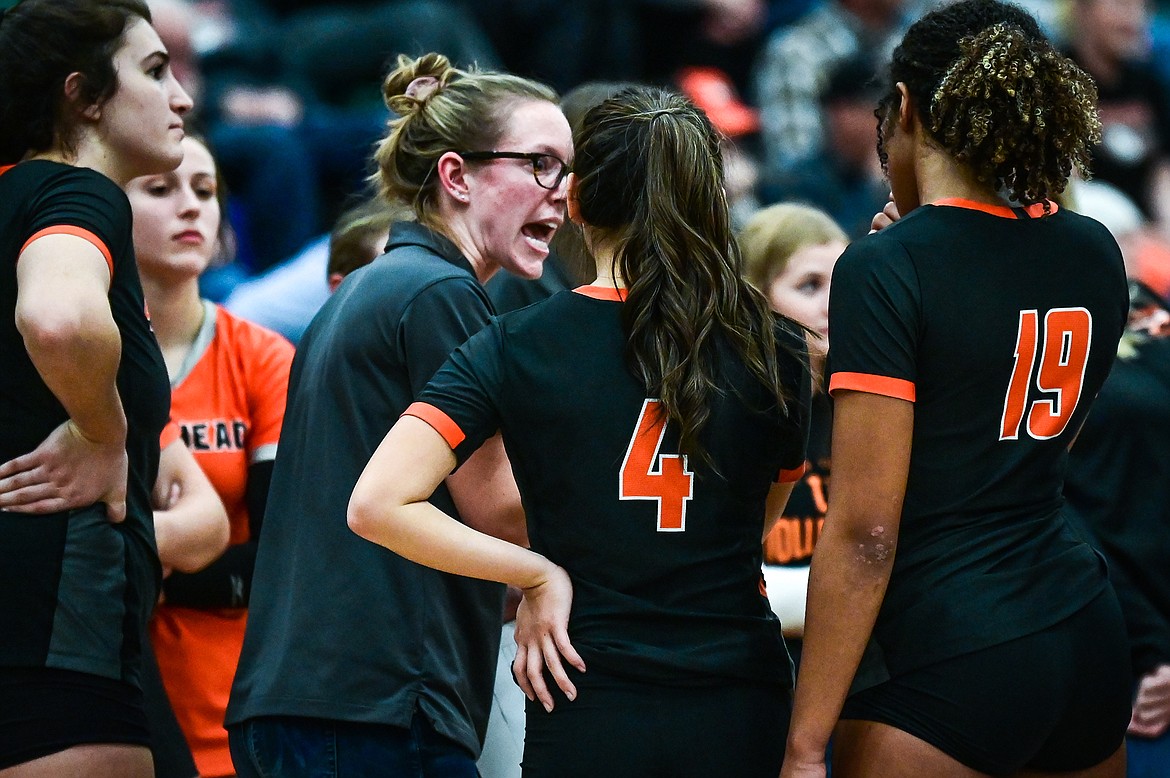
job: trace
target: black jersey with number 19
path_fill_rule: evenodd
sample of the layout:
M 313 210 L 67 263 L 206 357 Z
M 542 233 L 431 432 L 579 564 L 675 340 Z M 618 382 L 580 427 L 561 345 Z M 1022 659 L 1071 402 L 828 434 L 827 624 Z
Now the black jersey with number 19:
M 616 290 L 585 286 L 499 318 L 456 351 L 407 413 L 421 417 L 442 433 L 461 462 L 497 429 L 501 430 L 525 506 L 532 548 L 567 569 L 575 588 L 569 635 L 590 669 L 625 677 L 676 684 L 711 684 L 731 680 L 788 686 L 792 675 L 778 623 L 760 589 L 761 541 L 766 497 L 773 482 L 799 478 L 805 457 L 809 379 L 802 342 L 790 325 L 777 323 L 783 381 L 792 399 L 784 411 L 727 348 L 717 348 L 716 369 L 723 392 L 712 400 L 710 418 L 699 439 L 715 468 L 679 453 L 677 430 L 659 417 L 660 406 L 625 366 L 621 305 Z
M 830 391 L 859 390 L 914 401 L 913 440 L 905 503 L 890 583 L 855 690 L 905 670 L 1037 632 L 1077 612 L 1108 585 L 1102 562 L 1071 530 L 1062 512 L 1062 488 L 1069 446 L 1113 363 L 1128 308 L 1124 271 L 1116 243 L 1100 223 L 1063 209 L 993 207 L 953 199 L 919 208 L 894 225 L 849 247 L 835 269 L 830 310 Z

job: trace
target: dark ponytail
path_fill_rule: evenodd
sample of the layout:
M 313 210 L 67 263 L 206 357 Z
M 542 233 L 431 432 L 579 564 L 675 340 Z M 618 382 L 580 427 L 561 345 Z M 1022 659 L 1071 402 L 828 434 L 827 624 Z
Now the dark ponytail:
M 611 236 L 619 247 L 614 260 L 628 289 L 622 316 L 628 339 L 626 362 L 648 393 L 661 399 L 669 420 L 680 425 L 682 451 L 706 458 L 697 438 L 710 416 L 710 399 L 722 391 L 713 370 L 716 339 L 723 338 L 784 408 L 788 401 L 780 379 L 773 315 L 764 297 L 741 278 L 741 256 L 732 231 L 725 193 L 719 139 L 706 116 L 684 97 L 655 88 L 633 86 L 589 111 L 576 138 L 577 196 L 582 216 L 589 226 Z

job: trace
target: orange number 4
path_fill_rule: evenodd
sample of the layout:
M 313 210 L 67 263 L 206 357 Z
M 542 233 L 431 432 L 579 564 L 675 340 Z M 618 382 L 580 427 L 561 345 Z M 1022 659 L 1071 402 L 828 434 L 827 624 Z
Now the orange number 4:
M 1037 310 L 1021 310 L 1020 314 L 1014 366 L 1005 401 L 1001 425 L 1000 440 L 1016 440 L 1026 415 L 1028 436 L 1041 440 L 1059 436 L 1066 428 L 1080 399 L 1092 336 L 1092 316 L 1084 307 L 1052 309 L 1046 313 L 1041 329 Z M 1034 376 L 1036 386 L 1045 396 L 1032 402 L 1029 410 L 1028 393 Z M 1034 370 L 1037 348 L 1043 341 L 1039 365 Z
M 685 530 L 685 523 L 687 502 L 693 497 L 693 473 L 687 470 L 687 455 L 659 453 L 666 426 L 666 416 L 658 399 L 646 399 L 625 455 L 619 477 L 619 499 L 624 500 L 655 500 L 658 504 L 657 528 L 659 532 L 680 532 Z

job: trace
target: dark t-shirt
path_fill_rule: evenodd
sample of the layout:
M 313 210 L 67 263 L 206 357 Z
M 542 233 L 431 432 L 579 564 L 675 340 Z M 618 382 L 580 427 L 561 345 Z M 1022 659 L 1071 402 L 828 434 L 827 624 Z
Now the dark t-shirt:
M 952 200 L 946 204 L 920 207 L 890 228 L 851 244 L 836 266 L 830 305 L 830 391 L 861 390 L 914 401 L 914 422 L 911 461 L 894 568 L 857 688 L 901 671 L 1033 633 L 1074 613 L 1107 586 L 1104 569 L 1095 552 L 1067 527 L 1061 497 L 1068 448 L 1112 364 L 1128 308 L 1124 272 L 1116 243 L 1101 224 L 1063 209 L 1041 218 L 1041 207 L 1008 210 Z
M 778 623 L 760 589 L 761 542 L 765 499 L 775 480 L 798 478 L 804 461 L 809 383 L 801 338 L 782 322 L 776 329 L 786 348 L 780 355 L 784 385 L 793 399 L 785 412 L 723 343 L 717 351 L 718 382 L 725 392 L 711 400 L 711 416 L 699 440 L 715 466 L 678 453 L 677 430 L 658 416 L 659 405 L 624 365 L 625 336 L 614 290 L 584 287 L 501 317 L 455 352 L 409 411 L 447 430 L 446 416 L 465 438 L 447 438 L 460 462 L 500 429 L 525 506 L 532 548 L 566 569 L 575 585 L 569 636 L 591 670 L 647 681 L 677 684 L 709 684 L 731 680 L 790 686 L 791 672 Z
M 65 232 L 87 238 L 106 255 L 112 271 L 108 300 L 121 337 L 122 352 L 116 382 L 127 420 L 129 472 L 126 521 L 111 525 L 102 506 L 46 516 L 0 515 L 0 586 L 7 593 L 0 608 L 4 639 L 0 641 L 0 665 L 58 667 L 137 682 L 139 632 L 155 602 L 161 572 L 155 547 L 150 494 L 157 474 L 160 435 L 169 411 L 169 384 L 163 359 L 145 313 L 145 305 L 132 247 L 130 206 L 123 192 L 108 178 L 92 170 L 45 161 L 28 161 L 7 169 L 0 176 L 0 276 L 0 388 L 0 462 L 31 452 L 69 416 L 35 369 L 14 320 L 17 256 L 29 240 L 42 233 Z
M 504 587 L 421 567 L 355 535 L 347 526 L 346 511 L 355 482 L 386 433 L 452 351 L 487 322 L 492 308 L 469 263 L 450 241 L 420 225 L 399 222 L 392 227 L 386 255 L 350 275 L 312 321 L 293 358 L 288 399 L 257 556 L 247 628 L 227 716 L 228 724 L 259 716 L 303 716 L 408 727 L 418 705 L 439 731 L 477 755 L 487 722 L 499 642 Z M 430 502 L 454 517 L 459 515 L 445 485 L 438 487 Z
M 1159 664 L 1170 663 L 1170 339 L 1160 338 L 1140 345 L 1135 355 L 1117 361 L 1070 453 L 1069 470 L 1064 493 L 1073 517 L 1083 522 L 1110 563 L 1110 574 L 1125 614 L 1136 672 L 1147 673 Z

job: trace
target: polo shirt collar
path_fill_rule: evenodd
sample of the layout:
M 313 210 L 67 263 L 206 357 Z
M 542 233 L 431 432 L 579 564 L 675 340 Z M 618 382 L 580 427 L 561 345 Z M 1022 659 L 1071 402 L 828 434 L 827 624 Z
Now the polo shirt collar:
M 473 267 L 457 246 L 450 240 L 441 234 L 429 228 L 414 222 L 397 222 L 391 225 L 386 251 L 405 246 L 419 246 L 432 252 L 451 264 L 464 270 L 474 277 L 476 277 Z

